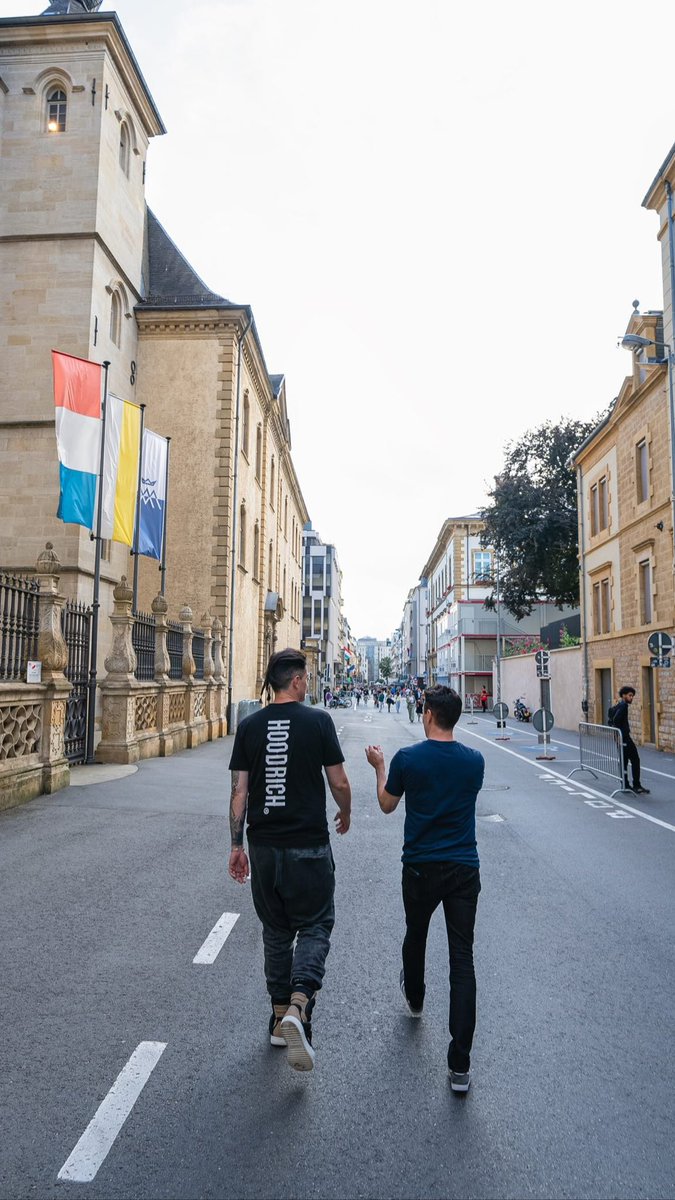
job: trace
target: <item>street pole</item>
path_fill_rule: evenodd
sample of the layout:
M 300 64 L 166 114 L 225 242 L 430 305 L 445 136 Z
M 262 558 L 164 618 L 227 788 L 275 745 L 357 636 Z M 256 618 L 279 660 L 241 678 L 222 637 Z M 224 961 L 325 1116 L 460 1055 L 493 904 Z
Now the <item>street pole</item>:
M 89 670 L 87 728 L 86 751 L 86 765 L 94 764 L 94 747 L 97 677 L 98 631 L 100 607 L 100 583 L 102 543 L 101 532 L 103 493 L 103 476 L 105 456 L 105 442 L 108 390 L 109 361 L 103 361 L 104 383 L 101 414 L 101 444 L 100 451 L 95 542 L 96 542 L 92 610 Z
M 497 642 L 496 665 L 497 689 L 496 703 L 501 703 L 501 619 L 500 596 L 500 578 L 499 559 L 498 554 L 495 554 L 496 578 L 496 604 L 497 626 Z

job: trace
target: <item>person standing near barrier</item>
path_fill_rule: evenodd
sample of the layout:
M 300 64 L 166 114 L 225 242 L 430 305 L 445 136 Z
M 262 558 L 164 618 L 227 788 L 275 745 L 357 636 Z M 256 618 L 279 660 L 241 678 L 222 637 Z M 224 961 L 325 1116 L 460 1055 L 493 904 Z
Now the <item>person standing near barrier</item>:
M 629 707 L 632 703 L 636 693 L 634 686 L 626 685 L 619 690 L 619 702 L 610 709 L 608 716 L 610 724 L 621 731 L 623 748 L 624 787 L 638 794 L 650 794 L 650 790 L 641 785 L 640 772 L 640 760 L 637 748 L 631 736 L 629 721 Z M 629 761 L 631 765 L 632 777 L 632 788 L 628 780 L 628 765 Z
M 387 775 L 382 747 L 370 744 L 364 753 L 375 770 L 378 803 L 385 814 L 393 812 L 405 794 L 405 810 L 402 885 L 406 924 L 400 985 L 410 1016 L 422 1017 L 425 993 L 425 955 L 429 922 L 439 903 L 443 905 L 450 956 L 450 991 L 448 1068 L 452 1092 L 466 1093 L 470 1084 L 470 1058 L 476 1019 L 476 983 L 473 956 L 474 927 L 480 884 L 475 815 L 476 800 L 483 783 L 485 764 L 482 754 L 454 740 L 454 728 L 462 712 L 462 698 L 448 686 L 435 685 L 425 692 L 423 721 L 426 740 L 403 747 L 394 755 Z
M 231 877 L 242 884 L 251 879 L 253 905 L 262 924 L 265 976 L 273 1010 L 268 1027 L 272 1046 L 287 1046 L 289 1066 L 298 1071 L 312 1071 L 315 1055 L 312 1045 L 311 1016 L 317 991 L 321 988 L 334 920 L 334 862 L 329 840 L 323 770 L 338 808 L 335 820 L 337 834 L 346 834 L 350 827 L 351 791 L 336 730 L 330 714 L 306 706 L 307 670 L 303 652 L 288 648 L 270 657 L 263 687 L 274 692 L 274 702 L 244 719 L 238 726 L 230 763 L 232 790 L 230 807 L 231 851 L 228 870 Z M 244 826 L 248 811 L 247 834 L 251 869 L 243 844 Z

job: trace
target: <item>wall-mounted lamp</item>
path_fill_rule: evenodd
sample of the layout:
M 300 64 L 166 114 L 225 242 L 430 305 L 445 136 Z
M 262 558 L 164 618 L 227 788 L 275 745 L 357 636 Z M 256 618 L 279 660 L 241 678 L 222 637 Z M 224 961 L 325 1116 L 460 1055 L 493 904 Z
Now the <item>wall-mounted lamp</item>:
M 661 532 L 664 530 L 664 523 L 661 519 L 659 522 L 657 522 L 655 527 Z

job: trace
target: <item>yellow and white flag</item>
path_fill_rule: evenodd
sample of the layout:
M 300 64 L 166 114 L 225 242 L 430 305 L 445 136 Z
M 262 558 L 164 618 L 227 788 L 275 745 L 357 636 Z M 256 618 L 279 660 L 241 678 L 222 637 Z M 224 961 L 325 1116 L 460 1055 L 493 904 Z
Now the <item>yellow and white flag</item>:
M 137 497 L 140 450 L 141 408 L 110 393 L 107 399 L 102 504 L 101 537 L 133 546 L 135 512 Z

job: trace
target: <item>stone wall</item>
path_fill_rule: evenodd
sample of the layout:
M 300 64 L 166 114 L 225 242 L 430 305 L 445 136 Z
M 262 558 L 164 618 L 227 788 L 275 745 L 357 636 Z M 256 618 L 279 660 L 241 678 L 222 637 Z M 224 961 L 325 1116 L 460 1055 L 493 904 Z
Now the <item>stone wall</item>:
M 557 728 L 575 730 L 585 718 L 581 706 L 582 692 L 582 647 L 569 647 L 550 651 L 550 684 L 551 706 Z M 502 700 L 508 704 L 511 716 L 513 714 L 514 700 L 522 696 L 533 712 L 540 707 L 540 681 L 537 677 L 535 657 L 533 653 L 508 657 L 501 660 Z M 493 671 L 493 690 L 496 698 L 496 673 Z

